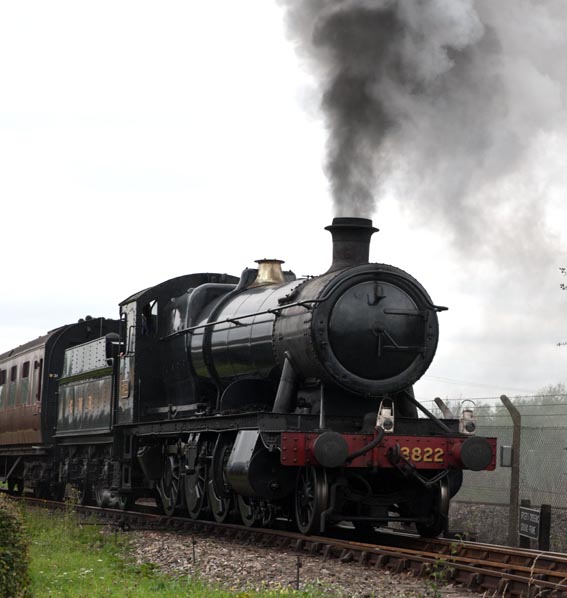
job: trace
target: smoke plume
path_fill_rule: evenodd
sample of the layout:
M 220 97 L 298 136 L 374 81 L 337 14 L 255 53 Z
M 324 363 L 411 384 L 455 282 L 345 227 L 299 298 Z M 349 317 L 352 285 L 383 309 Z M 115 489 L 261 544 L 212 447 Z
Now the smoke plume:
M 567 52 L 567 2 L 558 0 L 280 0 L 285 5 L 289 34 L 317 81 L 328 132 L 326 167 L 337 214 L 371 216 L 380 197 L 391 192 L 421 217 L 451 224 L 450 232 L 465 245 L 502 221 L 498 216 L 514 212 L 520 226 L 539 221 L 543 207 L 532 195 L 523 202 L 513 197 L 520 186 L 526 194 L 538 193 L 537 173 L 526 179 L 526 174 L 541 158 L 541 150 L 553 136 L 566 136 L 565 99 L 567 72 L 563 62 Z

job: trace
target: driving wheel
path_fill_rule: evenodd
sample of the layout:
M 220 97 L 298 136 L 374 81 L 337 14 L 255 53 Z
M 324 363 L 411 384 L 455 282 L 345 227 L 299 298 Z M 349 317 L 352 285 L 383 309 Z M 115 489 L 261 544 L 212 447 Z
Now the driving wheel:
M 247 527 L 252 527 L 257 524 L 259 520 L 258 511 L 257 509 L 249 497 L 238 495 L 237 498 L 237 502 L 238 510 L 242 521 Z
M 227 519 L 230 511 L 231 503 L 231 498 L 221 495 L 216 491 L 213 480 L 209 480 L 207 487 L 208 501 L 214 518 L 217 522 L 222 523 Z
M 304 534 L 316 533 L 320 531 L 320 520 L 322 512 L 327 508 L 328 498 L 328 486 L 325 470 L 311 466 L 308 466 L 301 469 L 298 475 L 295 492 L 294 501 L 295 520 L 298 530 Z
M 178 455 L 168 455 L 165 460 L 163 473 L 157 485 L 157 489 L 160 499 L 161 506 L 163 511 L 166 516 L 172 516 L 178 504 L 180 489 L 180 465 Z
M 195 472 L 191 474 L 185 474 L 184 481 L 185 501 L 189 516 L 193 519 L 200 519 L 206 507 L 207 491 L 207 468 L 205 463 L 195 465 Z

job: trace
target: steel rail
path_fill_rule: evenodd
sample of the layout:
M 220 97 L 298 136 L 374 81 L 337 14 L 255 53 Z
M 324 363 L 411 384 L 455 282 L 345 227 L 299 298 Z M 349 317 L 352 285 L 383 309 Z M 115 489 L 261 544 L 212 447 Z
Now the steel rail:
M 256 544 L 260 546 L 285 546 L 327 559 L 334 558 L 344 562 L 353 561 L 365 566 L 384 567 L 394 572 L 410 571 L 415 575 L 456 583 L 478 592 L 492 591 L 500 597 L 513 596 L 560 598 L 567 598 L 567 558 L 565 554 L 446 539 L 424 539 L 409 534 L 389 532 L 376 534 L 375 539 L 381 543 L 367 541 L 363 542 L 337 537 L 308 536 L 284 530 L 259 528 L 227 523 L 165 516 L 154 512 L 126 511 L 68 504 L 19 496 L 32 505 L 53 509 L 73 509 L 81 516 L 93 515 L 108 523 L 125 530 L 137 529 L 167 530 L 199 533 Z M 345 535 L 352 536 L 351 530 Z

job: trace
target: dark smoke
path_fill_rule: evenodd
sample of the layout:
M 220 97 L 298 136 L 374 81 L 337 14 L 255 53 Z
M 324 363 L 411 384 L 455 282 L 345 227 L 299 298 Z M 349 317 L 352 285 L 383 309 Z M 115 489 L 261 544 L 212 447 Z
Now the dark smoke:
M 510 216 L 508 206 L 525 187 L 526 181 L 514 182 L 517 173 L 531 167 L 543 136 L 561 127 L 565 133 L 565 96 L 567 73 L 563 61 L 567 48 L 567 1 L 552 0 L 281 0 L 287 10 L 288 29 L 299 53 L 318 82 L 322 109 L 329 133 L 326 163 L 337 215 L 372 216 L 380 197 L 393 194 L 419 217 L 438 222 L 449 222 L 451 234 L 465 247 L 496 224 L 500 212 Z M 531 199 L 520 206 L 520 225 L 540 219 L 542 207 Z
M 316 47 L 327 48 L 335 66 L 325 86 L 322 104 L 329 123 L 330 133 L 327 167 L 335 200 L 339 205 L 342 199 L 355 206 L 354 212 L 369 213 L 373 204 L 373 193 L 377 177 L 376 155 L 380 154 L 382 142 L 391 127 L 395 125 L 395 119 L 383 101 L 378 98 L 372 84 L 387 76 L 387 70 L 397 70 L 390 52 L 395 36 L 400 35 L 401 29 L 393 12 L 385 10 L 354 9 L 350 11 L 336 11 L 319 23 L 314 32 L 314 43 Z
M 532 384 L 545 371 L 551 384 L 560 379 L 565 366 L 553 352 L 558 338 L 565 337 L 565 300 L 558 286 L 558 266 L 565 266 L 565 198 L 567 194 L 567 105 L 567 0 L 279 0 L 285 7 L 289 35 L 314 80 L 328 131 L 326 170 L 331 184 L 336 215 L 373 217 L 378 206 L 388 207 L 394 202 L 408 221 L 408 231 L 423 226 L 444 251 L 440 266 L 433 257 L 427 261 L 429 289 L 452 307 L 444 319 L 453 335 L 436 366 L 441 376 L 484 381 Z M 404 247 L 418 245 L 400 231 Z M 454 267 L 442 266 L 446 254 Z M 446 297 L 456 290 L 455 305 Z M 378 217 L 377 223 L 386 230 L 386 224 Z

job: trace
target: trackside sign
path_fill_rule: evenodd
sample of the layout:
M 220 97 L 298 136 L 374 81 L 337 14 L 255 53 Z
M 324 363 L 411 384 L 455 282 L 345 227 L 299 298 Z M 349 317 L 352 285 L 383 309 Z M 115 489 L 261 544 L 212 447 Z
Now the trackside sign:
M 536 540 L 539 538 L 541 514 L 539 509 L 535 509 L 524 507 L 520 507 L 519 524 L 519 535 Z

